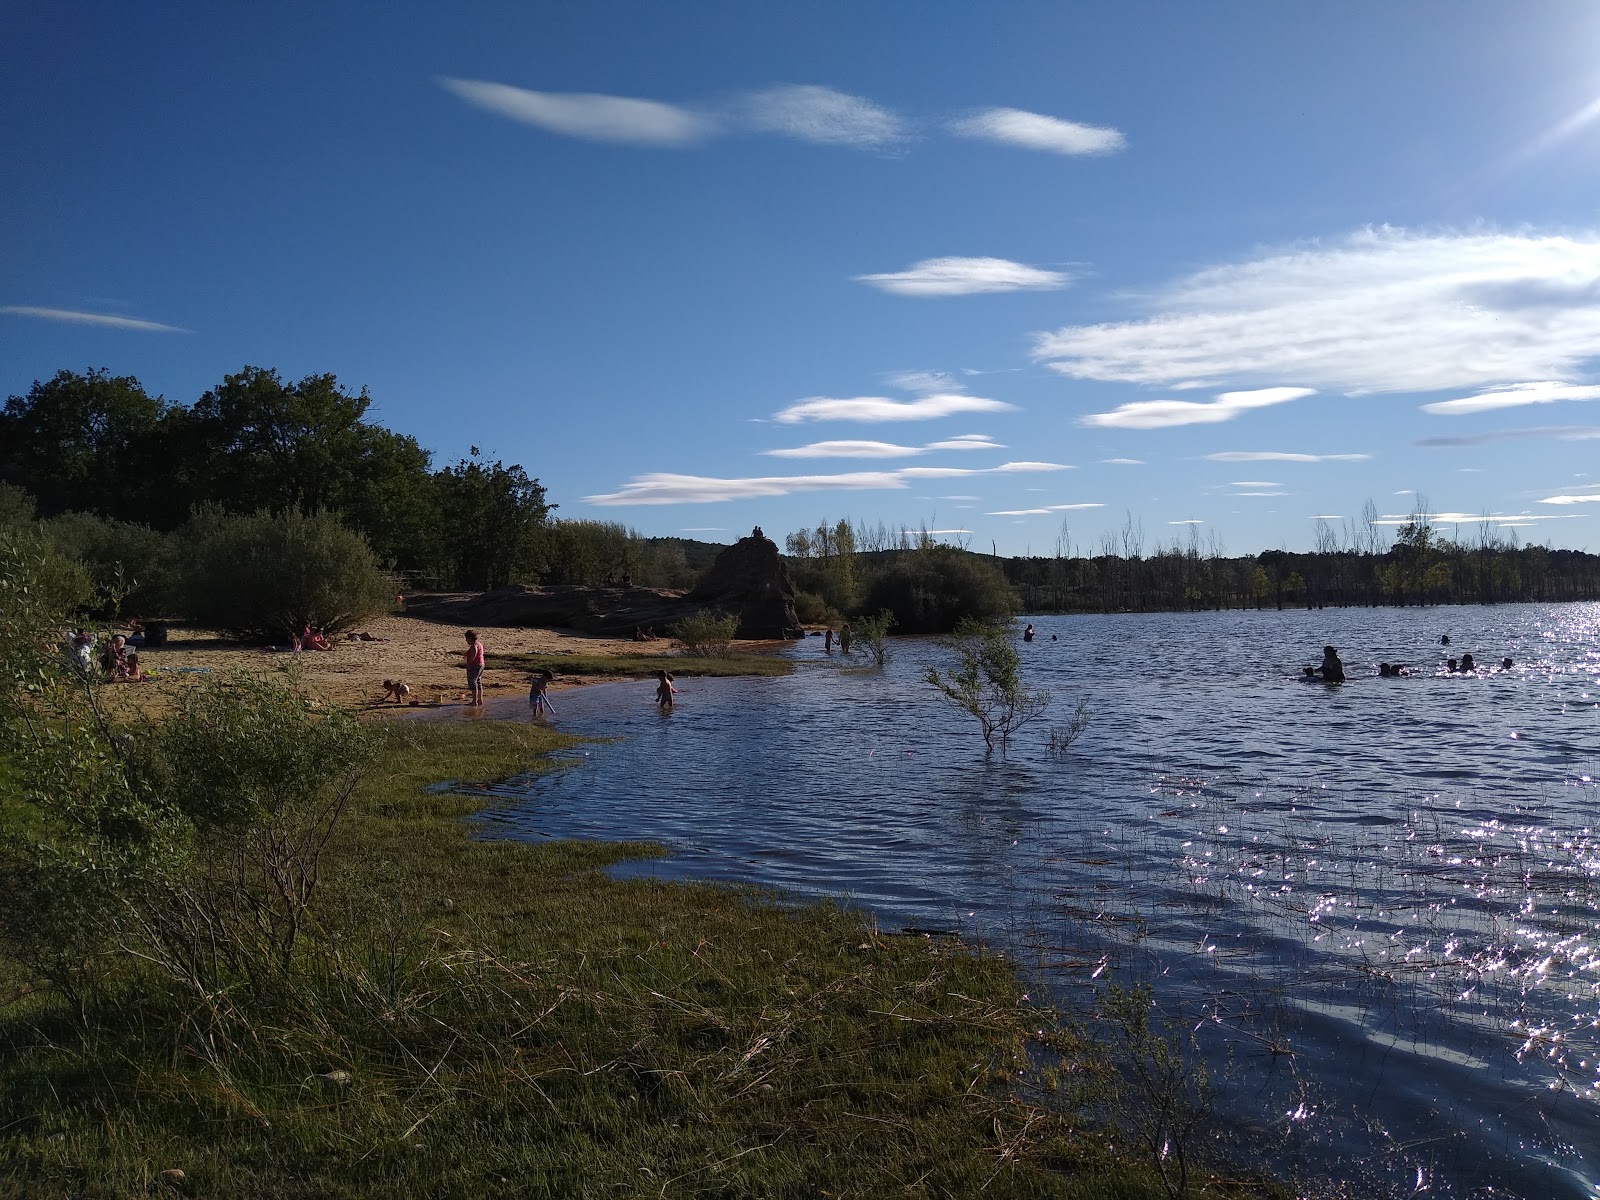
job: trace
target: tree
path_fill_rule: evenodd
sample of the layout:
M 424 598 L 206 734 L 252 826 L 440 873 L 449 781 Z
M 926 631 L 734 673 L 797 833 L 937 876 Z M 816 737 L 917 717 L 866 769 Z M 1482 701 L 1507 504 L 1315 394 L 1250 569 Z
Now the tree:
M 986 747 L 992 751 L 997 737 L 1003 752 L 1014 732 L 1043 713 L 1049 704 L 1050 693 L 1026 689 L 1021 680 L 1020 657 L 1014 647 L 1011 630 L 1003 625 L 964 619 L 952 636 L 940 639 L 940 644 L 955 654 L 956 663 L 945 675 L 935 668 L 929 668 L 924 679 L 979 722 Z
M 507 467 L 500 461 L 485 463 L 475 445 L 466 459 L 434 475 L 441 511 L 442 559 L 455 586 L 485 591 L 537 573 L 541 537 L 549 511 L 558 506 L 547 504 L 545 488 L 518 465 Z
M 889 656 L 887 641 L 888 631 L 897 623 L 894 614 L 886 609 L 874 616 L 859 616 L 852 622 L 852 633 L 855 640 L 861 644 L 876 666 L 880 668 L 885 666 Z
M 163 479 L 156 454 L 157 430 L 169 409 L 164 399 L 150 397 L 135 377 L 113 377 L 104 368 L 81 374 L 61 370 L 48 382 L 35 382 L 26 396 L 10 396 L 0 416 L 0 480 L 23 488 L 33 496 L 42 517 L 70 510 L 87 511 L 120 519 L 145 520 L 146 502 Z

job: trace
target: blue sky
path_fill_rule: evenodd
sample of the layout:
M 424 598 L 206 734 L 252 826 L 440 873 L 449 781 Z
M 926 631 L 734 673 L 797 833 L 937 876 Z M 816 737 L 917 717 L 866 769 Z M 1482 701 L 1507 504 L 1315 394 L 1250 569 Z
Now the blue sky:
M 0 27 L 0 386 L 13 395 L 62 368 L 107 367 L 183 403 L 248 363 L 371 389 L 378 418 L 452 461 L 474 444 L 539 476 L 561 514 L 725 541 L 759 523 L 772 535 L 837 517 L 951 530 L 977 548 L 1049 553 L 1063 530 L 1087 549 L 1133 514 L 1150 545 L 1198 531 L 1233 553 L 1311 546 L 1317 516 L 1337 527 L 1370 500 L 1390 519 L 1425 501 L 1465 535 L 1484 512 L 1522 539 L 1600 550 L 1600 6 L 1585 2 L 970 4 L 924 3 L 678 4 L 11 5 Z

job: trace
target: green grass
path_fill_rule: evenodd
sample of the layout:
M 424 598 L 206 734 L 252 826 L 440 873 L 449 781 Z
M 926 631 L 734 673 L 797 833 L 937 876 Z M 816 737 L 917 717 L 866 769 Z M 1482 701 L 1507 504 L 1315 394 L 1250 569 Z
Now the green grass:
M 683 655 L 627 655 L 529 654 L 488 654 L 490 665 L 531 670 L 549 669 L 557 675 L 651 677 L 661 670 L 668 670 L 676 676 L 777 676 L 791 673 L 795 664 L 789 659 L 767 654 L 736 653 L 726 657 L 707 657 Z
M 922 1197 L 971 1195 L 1129 1200 L 1163 1194 L 1139 1163 L 1115 1160 L 1076 1133 L 1072 1107 L 1018 1083 L 1049 1017 L 1028 1006 L 1006 961 L 926 939 L 879 935 L 858 916 L 825 904 L 792 910 L 759 893 L 720 886 L 608 880 L 599 869 L 620 859 L 657 853 L 649 844 L 521 843 L 475 839 L 470 820 L 483 795 L 430 789 L 436 779 L 485 780 L 549 767 L 539 756 L 570 741 L 543 728 L 507 723 L 436 725 L 402 722 L 376 728 L 384 749 L 329 852 L 323 933 L 305 977 L 274 1000 L 257 1002 L 244 1026 L 219 1027 L 132 972 L 78 1024 L 38 993 L 0 1010 L 0 1196 L 96 1198 L 155 1194 L 221 1197 Z M 1075 1060 L 1080 1051 L 1058 1036 L 1056 1049 Z M 171 1168 L 185 1173 L 177 1186 L 160 1179 Z

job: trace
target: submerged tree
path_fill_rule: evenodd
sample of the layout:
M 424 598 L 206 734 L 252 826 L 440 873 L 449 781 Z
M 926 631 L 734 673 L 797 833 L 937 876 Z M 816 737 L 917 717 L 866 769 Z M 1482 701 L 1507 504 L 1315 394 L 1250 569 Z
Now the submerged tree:
M 1044 712 L 1050 700 L 1049 692 L 1025 689 L 1021 677 L 1019 656 L 1013 644 L 1011 631 L 1004 625 L 963 619 L 952 635 L 939 641 L 956 655 L 956 663 L 945 675 L 930 667 L 925 675 L 926 681 L 979 721 L 986 747 L 993 750 L 997 739 L 1003 752 L 1012 734 Z

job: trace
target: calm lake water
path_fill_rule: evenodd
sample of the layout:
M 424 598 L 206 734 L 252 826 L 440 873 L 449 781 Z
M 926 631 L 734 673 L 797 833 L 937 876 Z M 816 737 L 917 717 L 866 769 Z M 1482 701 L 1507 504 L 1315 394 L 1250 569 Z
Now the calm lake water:
M 1304 1178 L 1338 1178 L 1349 1195 L 1600 1197 L 1600 605 L 1040 617 L 1034 643 L 1020 646 L 1029 685 L 1053 692 L 1052 713 L 1018 734 L 1008 755 L 986 756 L 976 726 L 920 679 L 944 653 L 928 640 L 897 641 L 887 670 L 850 669 L 812 637 L 791 651 L 799 669 L 787 679 L 684 680 L 675 712 L 657 713 L 651 683 L 595 686 L 554 696 L 560 728 L 618 740 L 585 747 L 572 770 L 507 783 L 485 829 L 492 836 L 656 839 L 678 850 L 675 858 L 625 866 L 624 873 L 729 880 L 773 886 L 799 897 L 834 896 L 871 911 L 882 926 L 956 931 L 1006 950 L 1065 1008 L 1087 1012 L 1107 983 L 1151 982 L 1161 1013 L 1200 1039 L 1234 1149 Z M 1337 645 L 1351 678 L 1342 688 L 1298 681 L 1326 643 Z M 1093 722 L 1067 754 L 1051 756 L 1046 739 L 1086 697 Z M 1515 668 L 1467 678 L 1444 675 L 1444 657 L 1464 653 Z M 1414 677 L 1377 679 L 1379 660 L 1406 662 Z

